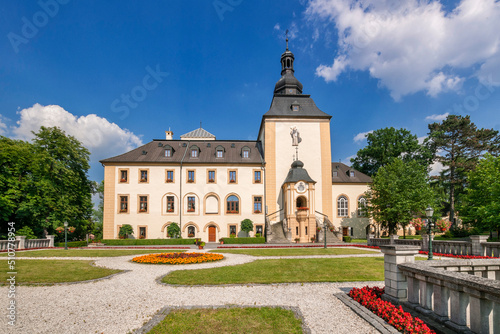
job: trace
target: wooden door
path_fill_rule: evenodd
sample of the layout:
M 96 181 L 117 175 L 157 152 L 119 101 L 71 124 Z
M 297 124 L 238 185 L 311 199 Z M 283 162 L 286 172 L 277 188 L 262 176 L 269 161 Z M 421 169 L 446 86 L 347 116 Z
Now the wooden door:
M 214 226 L 209 226 L 209 242 L 216 242 L 216 227 Z
M 348 236 L 349 234 L 349 228 L 347 227 L 343 227 L 343 236 Z

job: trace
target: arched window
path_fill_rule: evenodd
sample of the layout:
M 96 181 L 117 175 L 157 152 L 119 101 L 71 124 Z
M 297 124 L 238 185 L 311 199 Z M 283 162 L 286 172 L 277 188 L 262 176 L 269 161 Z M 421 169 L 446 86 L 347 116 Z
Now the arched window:
M 365 217 L 367 216 L 366 205 L 367 207 L 367 202 L 366 198 L 362 196 L 363 197 L 359 197 L 358 202 L 358 217 Z
M 227 209 L 226 213 L 239 213 L 239 200 L 237 196 L 233 195 L 232 195 L 227 198 Z
M 348 199 L 344 196 L 340 196 L 337 201 L 337 205 L 338 211 L 337 215 L 340 217 L 348 217 Z
M 188 237 L 193 238 L 191 237 L 195 237 L 195 227 L 193 226 L 188 226 Z
M 301 196 L 299 197 L 298 197 L 296 201 L 296 205 L 297 209 L 303 208 L 301 209 L 303 209 L 307 207 L 307 201 L 305 197 Z
M 211 196 L 206 197 L 205 206 L 205 213 L 210 214 L 217 214 L 219 211 L 219 202 L 218 198 L 214 195 L 209 195 Z
M 246 146 L 242 148 L 241 154 L 242 158 L 249 158 L 250 152 L 250 148 Z

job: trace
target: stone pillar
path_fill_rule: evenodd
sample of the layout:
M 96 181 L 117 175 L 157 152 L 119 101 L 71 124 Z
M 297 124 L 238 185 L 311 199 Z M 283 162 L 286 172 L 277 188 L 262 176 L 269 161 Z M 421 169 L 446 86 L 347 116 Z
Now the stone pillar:
M 399 236 L 397 235 L 390 235 L 390 244 L 392 245 L 396 244 L 395 240 L 399 239 Z
M 372 239 L 376 238 L 375 237 L 375 234 L 373 233 L 368 233 L 367 236 L 367 245 L 370 246 L 372 245 Z
M 385 293 L 382 297 L 386 300 L 397 303 L 408 300 L 408 283 L 406 278 L 396 265 L 403 263 L 414 263 L 415 259 L 415 255 L 417 255 L 420 249 L 418 246 L 398 245 L 379 246 L 384 255 L 384 265 L 385 287 Z
M 54 242 L 55 236 L 53 235 L 48 235 L 46 237 L 50 240 L 49 242 L 49 246 L 47 247 L 54 247 Z
M 480 235 L 471 235 L 469 237 L 472 243 L 472 255 L 477 256 L 484 256 L 485 251 L 483 246 L 480 243 L 487 242 L 488 236 Z
M 19 240 L 18 247 L 18 249 L 25 249 L 25 244 L 26 236 L 16 236 L 16 240 Z

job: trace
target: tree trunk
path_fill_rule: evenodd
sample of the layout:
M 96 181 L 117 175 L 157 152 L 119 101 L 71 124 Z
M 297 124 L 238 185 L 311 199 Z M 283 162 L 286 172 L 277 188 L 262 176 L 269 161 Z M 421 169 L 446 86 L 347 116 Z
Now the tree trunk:
M 451 224 L 451 229 L 455 229 L 456 227 L 454 223 L 455 211 L 455 202 L 454 204 L 455 198 L 455 168 L 452 163 L 450 167 L 450 209 L 449 220 Z

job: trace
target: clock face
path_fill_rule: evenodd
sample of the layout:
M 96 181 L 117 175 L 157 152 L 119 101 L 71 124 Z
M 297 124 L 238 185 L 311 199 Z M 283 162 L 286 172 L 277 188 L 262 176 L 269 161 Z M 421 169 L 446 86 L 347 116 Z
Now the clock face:
M 306 188 L 304 183 L 303 182 L 299 182 L 297 186 L 297 190 L 300 194 L 301 193 L 305 192 Z

